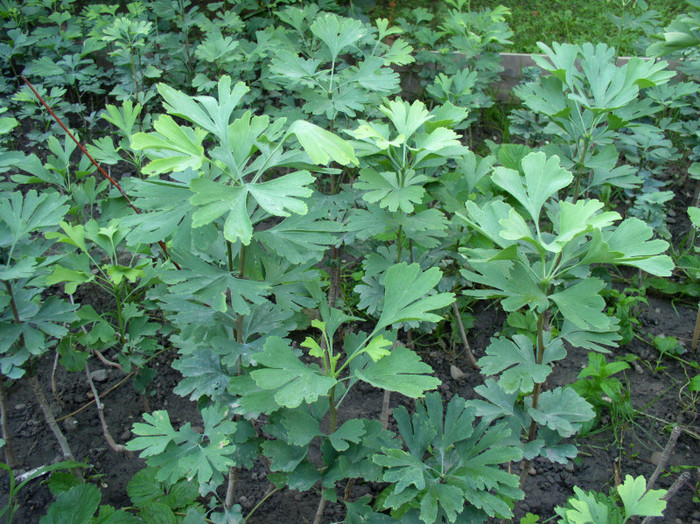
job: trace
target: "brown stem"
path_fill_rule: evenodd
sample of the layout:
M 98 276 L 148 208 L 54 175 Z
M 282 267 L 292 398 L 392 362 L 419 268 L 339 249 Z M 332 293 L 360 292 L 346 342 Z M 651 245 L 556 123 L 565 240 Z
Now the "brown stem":
M 110 447 L 117 453 L 124 453 L 128 458 L 132 458 L 132 454 L 127 450 L 125 446 L 116 443 L 109 430 L 104 414 L 104 406 L 100 400 L 99 394 L 91 377 L 89 367 L 87 362 L 85 362 L 84 368 L 89 386 L 90 386 L 96 405 L 104 437 Z
M 228 484 L 226 493 L 225 504 L 225 509 L 230 510 L 234 503 L 236 494 L 239 477 L 239 469 L 236 467 L 230 467 L 228 475 Z
M 66 439 L 59 427 L 38 381 L 37 375 L 33 373 L 28 375 L 28 380 L 36 399 L 40 406 L 46 421 L 59 444 L 64 458 L 75 461 L 74 456 Z
M 473 368 L 478 370 L 481 369 L 471 349 L 470 345 L 468 341 L 467 336 L 456 301 L 452 305 L 453 311 L 455 315 L 458 325 L 459 329 L 465 352 Z
M 59 358 L 59 353 L 57 350 L 55 353 L 51 376 L 51 388 L 53 397 L 61 404 L 61 406 L 65 407 L 65 405 L 58 394 L 57 390 L 56 377 L 56 371 L 58 366 Z
M 694 351 L 697 349 L 698 341 L 700 337 L 700 308 L 699 306 L 696 321 L 696 322 L 694 330 L 693 337 L 691 345 L 691 350 Z
M 4 385 L 4 381 L 2 377 L 0 377 L 0 426 L 2 430 L 3 439 L 5 440 L 5 445 L 4 449 L 6 462 L 11 469 L 15 469 L 19 467 L 20 463 L 16 456 L 16 453 L 14 447 L 14 439 L 10 430 L 8 416 L 7 393 Z
M 123 367 L 121 364 L 108 360 L 98 349 L 93 349 L 93 352 L 95 355 L 104 365 L 118 369 L 122 374 L 124 371 Z

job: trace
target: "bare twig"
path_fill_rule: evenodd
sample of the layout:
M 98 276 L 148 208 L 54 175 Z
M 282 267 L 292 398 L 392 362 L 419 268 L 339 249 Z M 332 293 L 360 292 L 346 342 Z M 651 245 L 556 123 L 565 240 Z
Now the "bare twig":
M 68 443 L 63 433 L 60 429 L 40 385 L 36 373 L 28 374 L 28 381 L 34 393 L 36 399 L 40 406 L 46 421 L 57 440 L 61 449 L 64 458 L 71 460 L 75 460 L 74 456 Z
M 675 426 L 672 431 L 668 441 L 663 451 L 656 467 L 652 475 L 649 479 L 647 485 L 647 492 L 653 487 L 661 473 L 669 461 L 671 454 L 676 444 L 681 431 L 680 426 Z
M 691 346 L 691 350 L 693 351 L 697 350 L 698 340 L 700 337 L 700 308 L 699 306 L 696 321 Z
M 92 379 L 87 361 L 85 361 L 84 368 L 87 379 L 94 397 L 104 436 L 109 446 L 117 453 L 124 453 L 128 458 L 132 458 L 132 453 L 127 450 L 125 446 L 116 443 L 109 430 L 104 414 L 104 406 L 100 400 L 99 394 Z
M 691 477 L 691 473 L 688 471 L 684 471 L 674 482 L 662 499 L 668 502 L 684 484 L 690 481 Z M 648 524 L 654 519 L 658 517 L 648 516 L 642 520 L 641 524 Z
M 20 463 L 16 456 L 14 448 L 13 439 L 9 426 L 7 398 L 7 393 L 4 385 L 4 381 L 2 377 L 0 377 L 0 425 L 2 429 L 2 435 L 5 442 L 4 448 L 6 463 L 11 469 L 15 469 L 20 466 Z

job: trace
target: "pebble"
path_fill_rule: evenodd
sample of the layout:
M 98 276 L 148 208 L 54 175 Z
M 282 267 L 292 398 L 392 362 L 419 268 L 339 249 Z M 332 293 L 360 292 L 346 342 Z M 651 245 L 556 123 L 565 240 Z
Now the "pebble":
M 90 376 L 93 381 L 98 382 L 105 382 L 107 379 L 107 370 L 103 369 L 99 369 L 101 370 L 96 370 L 90 373 Z
M 453 379 L 457 381 L 462 380 L 466 377 L 466 375 L 461 369 L 454 365 L 450 365 L 450 374 L 452 378 Z
M 662 453 L 658 451 L 654 451 L 656 452 L 653 452 L 650 458 L 650 462 L 654 465 L 658 465 L 661 459 L 662 455 Z
M 22 403 L 19 403 L 15 405 L 15 409 L 18 410 L 22 410 L 26 408 L 26 404 Z
M 567 464 L 565 466 L 566 471 L 570 472 L 574 472 L 575 467 L 574 466 L 573 462 L 567 462 Z
M 528 470 L 528 474 L 532 476 L 535 476 L 537 473 L 536 469 L 533 467 L 532 467 Z
M 73 417 L 67 417 L 63 422 L 63 426 L 66 431 L 71 431 L 77 429 L 78 425 L 78 421 Z

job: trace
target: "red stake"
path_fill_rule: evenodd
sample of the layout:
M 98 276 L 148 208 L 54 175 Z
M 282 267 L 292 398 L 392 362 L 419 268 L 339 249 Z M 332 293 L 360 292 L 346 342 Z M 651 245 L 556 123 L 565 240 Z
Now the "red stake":
M 113 186 L 119 191 L 136 214 L 141 214 L 141 212 L 132 202 L 120 186 L 95 160 L 75 137 L 62 121 L 54 112 L 24 75 L 20 77 L 32 91 L 37 98 L 55 120 L 80 149 L 103 176 L 110 181 Z M 170 258 L 165 245 L 164 241 L 157 241 L 166 257 Z M 177 263 L 173 261 L 177 269 L 181 269 Z

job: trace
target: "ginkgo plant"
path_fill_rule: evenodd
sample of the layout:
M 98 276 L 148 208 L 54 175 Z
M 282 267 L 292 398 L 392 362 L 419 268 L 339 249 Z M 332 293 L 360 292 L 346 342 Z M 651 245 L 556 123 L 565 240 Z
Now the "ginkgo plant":
M 376 238 L 386 245 L 377 253 L 370 253 L 364 260 L 365 273 L 360 284 L 354 288 L 360 298 L 359 307 L 374 315 L 381 313 L 380 296 L 387 268 L 396 263 L 418 260 L 426 267 L 435 263 L 427 254 L 429 249 L 437 246 L 447 226 L 446 217 L 440 210 L 424 204 L 429 199 L 425 187 L 443 173 L 449 160 L 462 157 L 468 151 L 459 141 L 459 136 L 452 128 L 466 118 L 467 112 L 448 104 L 436 107 L 431 113 L 420 100 L 411 103 L 399 99 L 387 102 L 379 108 L 392 125 L 377 121 L 360 121 L 358 128 L 347 131 L 355 140 L 355 147 L 364 164 L 353 187 L 362 192 L 361 198 L 366 203 L 367 209 L 356 209 L 350 214 L 348 228 L 360 239 Z M 386 426 L 390 399 L 388 390 L 383 402 L 382 421 Z
M 602 211 L 603 203 L 592 199 L 572 201 L 557 198 L 574 180 L 573 174 L 560 166 L 560 158 L 537 151 L 522 158 L 520 171 L 497 166 L 490 180 L 507 195 L 507 200 L 494 199 L 480 206 L 473 202 L 466 202 L 466 214 L 460 216 L 490 247 L 460 248 L 468 267 L 462 270 L 463 277 L 476 286 L 463 292 L 468 296 L 499 299 L 504 310 L 509 312 L 527 309 L 537 317 L 535 343 L 525 335 L 493 338 L 480 362 L 482 375 L 499 377 L 497 381 L 490 378 L 475 390 L 486 399 L 478 413 L 509 420 L 517 435 L 522 435 L 526 475 L 528 461 L 539 455 L 564 463 L 576 454 L 575 445 L 558 443 L 564 438 L 572 436 L 594 415 L 592 408 L 574 389 L 567 387 L 544 391 L 543 386 L 555 363 L 568 355 L 564 343 L 594 351 L 604 351 L 618 340 L 617 320 L 604 314 L 605 302 L 600 293 L 606 283 L 591 274 L 591 266 L 601 264 L 632 266 L 660 276 L 669 276 L 674 264 L 664 252 L 669 246 L 664 240 L 652 240 L 652 230 L 637 218 L 629 218 L 617 224 L 619 213 Z M 524 403 L 517 402 L 520 395 L 525 397 Z
M 591 190 L 598 191 L 605 185 L 627 188 L 637 187 L 641 182 L 631 166 L 617 165 L 619 154 L 612 140 L 622 128 L 632 127 L 641 119 L 658 111 L 649 100 L 638 100 L 640 92 L 644 88 L 665 84 L 675 73 L 666 69 L 668 63 L 661 61 L 657 62 L 634 58 L 619 67 L 615 63 L 615 49 L 602 44 L 595 45 L 588 43 L 581 45 L 553 43 L 551 48 L 543 43 L 537 43 L 545 56 L 533 55 L 533 59 L 539 67 L 550 74 L 516 88 L 514 92 L 531 110 L 546 117 L 551 125 L 552 142 L 545 148 L 548 154 L 559 155 L 565 167 L 573 171 L 575 178 L 571 192 L 574 203 Z
M 352 419 L 338 425 L 338 409 L 352 387 L 360 381 L 417 399 L 440 384 L 440 380 L 429 375 L 431 369 L 410 349 L 401 346 L 389 351 L 396 334 L 385 331 L 393 325 L 411 320 L 436 322 L 440 317 L 430 312 L 450 304 L 454 298 L 450 293 L 430 294 L 442 275 L 437 267 L 423 272 L 417 264 L 408 265 L 404 263 L 389 267 L 382 315 L 370 333 L 347 334 L 341 348 L 336 348 L 335 336 L 341 324 L 354 319 L 339 310 L 320 303 L 321 320 L 313 321 L 314 327 L 321 330 L 321 343 L 309 337 L 302 344 L 309 356 L 320 360 L 321 365 L 305 362 L 286 339 L 276 336 L 268 337 L 247 372 L 230 378 L 230 392 L 235 400 L 232 409 L 221 404 L 203 408 L 205 427 L 203 435 L 196 434 L 188 426 L 175 431 L 165 411 L 146 416 L 146 423 L 137 423 L 132 430 L 139 436 L 126 446 L 131 450 L 141 450 L 150 465 L 159 466 L 157 478 L 173 482 L 185 476 L 197 476 L 200 486 L 221 483 L 226 469 L 235 465 L 234 454 L 238 445 L 254 442 L 257 430 L 274 437 L 255 445 L 270 462 L 270 480 L 279 488 L 285 485 L 293 489 L 309 490 L 320 480 L 324 489 L 315 522 L 320 523 L 327 500 L 336 500 L 335 482 L 356 477 L 380 481 L 382 472 L 372 464 L 369 457 L 383 446 L 391 446 L 392 434 L 383 429 L 377 420 Z M 309 457 L 311 442 L 320 436 L 324 466 L 319 468 Z M 320 301 L 324 299 L 320 287 L 312 285 L 309 292 Z M 321 421 L 328 412 L 330 418 L 328 430 L 321 429 Z M 241 418 L 236 421 L 226 420 L 235 413 Z M 232 515 L 236 507 L 226 507 L 227 514 Z M 264 421 L 259 418 L 260 413 L 268 416 Z M 237 426 L 248 428 L 244 433 Z

